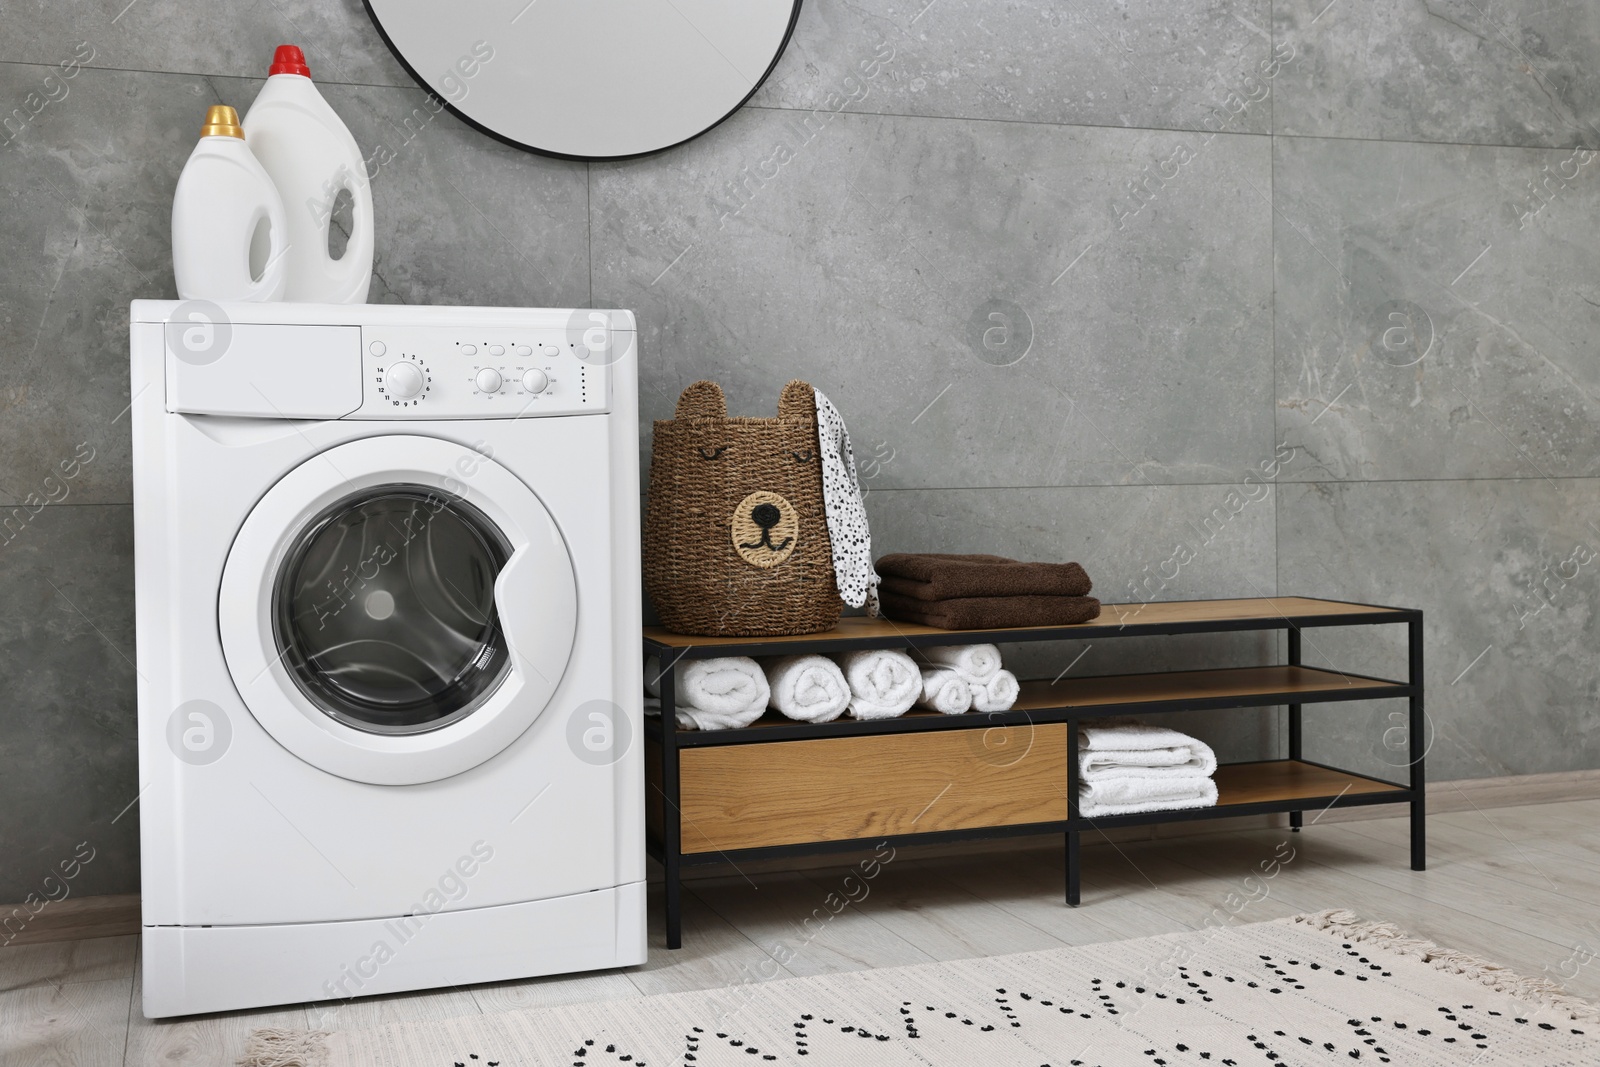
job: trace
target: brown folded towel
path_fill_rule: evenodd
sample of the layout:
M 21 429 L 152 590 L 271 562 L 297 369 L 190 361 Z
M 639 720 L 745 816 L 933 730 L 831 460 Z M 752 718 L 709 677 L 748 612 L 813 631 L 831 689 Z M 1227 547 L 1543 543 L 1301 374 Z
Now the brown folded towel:
M 1101 607 L 1099 600 L 1091 597 L 1045 596 L 975 597 L 930 601 L 905 597 L 880 589 L 880 600 L 883 613 L 888 618 L 952 630 L 1068 625 L 1086 622 L 1098 617 Z
M 999 556 L 980 554 L 897 553 L 885 555 L 877 561 L 876 568 L 883 580 L 881 588 L 900 596 L 929 601 L 976 597 L 1039 596 L 1082 597 L 1091 592 L 1092 582 L 1079 563 L 1022 562 Z

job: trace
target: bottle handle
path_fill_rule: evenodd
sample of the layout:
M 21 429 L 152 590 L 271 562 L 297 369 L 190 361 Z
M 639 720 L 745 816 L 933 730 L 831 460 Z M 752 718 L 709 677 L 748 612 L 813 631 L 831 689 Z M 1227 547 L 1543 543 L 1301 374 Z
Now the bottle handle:
M 246 231 L 248 235 L 246 250 L 246 277 L 251 281 L 244 300 L 256 302 L 281 300 L 286 283 L 287 257 L 290 245 L 287 234 L 287 221 L 282 209 L 275 204 L 260 203 L 252 213 Z M 269 222 L 269 246 L 259 279 L 253 275 L 250 262 L 256 231 L 264 217 Z
M 359 176 L 351 174 L 348 167 L 341 166 L 333 194 L 335 200 L 341 191 L 348 191 L 352 197 L 351 230 L 344 254 L 336 260 L 328 255 L 325 243 L 322 251 L 327 260 L 329 272 L 344 284 L 352 284 L 362 276 L 370 274 L 375 242 L 373 223 L 373 211 L 370 185 L 364 173 Z M 331 228 L 333 215 L 330 207 L 326 225 Z

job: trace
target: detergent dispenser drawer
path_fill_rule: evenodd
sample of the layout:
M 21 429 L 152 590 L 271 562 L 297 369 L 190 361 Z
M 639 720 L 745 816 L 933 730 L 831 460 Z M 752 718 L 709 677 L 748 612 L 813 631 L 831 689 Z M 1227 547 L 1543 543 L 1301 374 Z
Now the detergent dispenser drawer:
M 360 327 L 233 323 L 206 318 L 165 323 L 167 411 L 177 413 L 293 419 L 338 419 L 360 407 L 362 400 Z

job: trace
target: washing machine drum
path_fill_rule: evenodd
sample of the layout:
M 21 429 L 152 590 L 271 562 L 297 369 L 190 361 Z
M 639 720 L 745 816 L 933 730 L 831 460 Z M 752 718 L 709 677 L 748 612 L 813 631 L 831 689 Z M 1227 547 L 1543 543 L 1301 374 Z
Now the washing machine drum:
M 529 488 L 499 464 L 463 446 L 430 438 L 391 435 L 338 446 L 291 471 L 265 495 L 242 525 L 224 570 L 219 606 L 221 637 L 231 673 L 254 717 L 287 749 L 323 770 L 351 779 L 382 784 L 412 784 L 452 776 L 491 758 L 523 733 L 545 707 L 563 675 L 576 632 L 576 592 L 571 560 L 554 520 Z
M 502 535 L 476 507 L 418 486 L 388 486 L 351 495 L 311 522 L 293 542 L 273 593 L 275 636 L 290 674 L 306 698 L 332 717 L 355 728 L 381 733 L 404 733 L 441 727 L 470 713 L 501 683 L 511 660 L 494 601 L 494 583 L 511 554 Z

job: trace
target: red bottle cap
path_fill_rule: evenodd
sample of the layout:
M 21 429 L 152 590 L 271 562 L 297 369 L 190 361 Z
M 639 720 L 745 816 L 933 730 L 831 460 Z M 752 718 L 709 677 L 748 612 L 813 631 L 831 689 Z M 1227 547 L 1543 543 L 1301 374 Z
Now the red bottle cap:
M 286 44 L 277 47 L 269 75 L 293 74 L 310 78 L 310 72 L 301 49 L 297 46 Z

